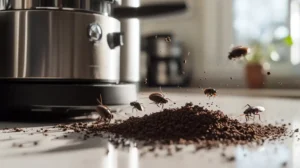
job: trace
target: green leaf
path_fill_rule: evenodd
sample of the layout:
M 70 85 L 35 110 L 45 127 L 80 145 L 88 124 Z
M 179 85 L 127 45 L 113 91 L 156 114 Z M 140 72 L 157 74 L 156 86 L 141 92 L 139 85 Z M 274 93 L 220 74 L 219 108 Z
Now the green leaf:
M 284 43 L 289 46 L 292 46 L 293 45 L 293 41 L 291 36 L 290 35 L 284 38 Z

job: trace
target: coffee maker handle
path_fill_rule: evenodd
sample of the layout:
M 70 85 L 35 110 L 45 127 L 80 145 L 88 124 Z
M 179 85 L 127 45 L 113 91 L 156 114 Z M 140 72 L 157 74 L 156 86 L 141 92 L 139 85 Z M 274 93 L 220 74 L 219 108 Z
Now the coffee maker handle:
M 162 3 L 147 5 L 139 7 L 126 7 L 118 6 L 113 8 L 113 12 L 112 16 L 113 16 L 119 19 L 128 18 L 137 18 L 150 17 L 159 15 L 166 14 L 181 12 L 185 11 L 187 8 L 187 7 L 186 3 L 182 2 L 175 2 L 171 3 Z

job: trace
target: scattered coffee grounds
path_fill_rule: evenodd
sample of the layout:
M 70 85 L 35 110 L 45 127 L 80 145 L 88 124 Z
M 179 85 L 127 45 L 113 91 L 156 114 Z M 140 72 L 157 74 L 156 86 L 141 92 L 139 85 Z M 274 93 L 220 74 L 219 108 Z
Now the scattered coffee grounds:
M 20 132 L 25 131 L 23 129 L 19 128 L 14 128 L 13 131 L 16 132 Z
M 140 153 L 140 157 L 142 157 L 146 155 L 147 153 L 147 151 L 143 151 Z
M 226 157 L 226 154 L 222 152 L 221 155 L 222 157 Z
M 150 148 L 149 151 L 150 152 L 154 152 L 156 148 L 154 146 Z
M 282 168 L 285 168 L 287 166 L 287 162 L 283 162 L 282 164 Z
M 167 150 L 167 156 L 172 156 L 173 155 L 172 150 L 173 149 L 169 148 Z
M 167 37 L 166 39 L 165 37 L 165 41 L 169 43 L 170 41 L 171 43 L 171 37 Z
M 182 150 L 182 148 L 177 146 L 175 148 L 176 153 L 177 152 L 178 152 Z
M 242 123 L 235 119 L 230 118 L 221 111 L 211 111 L 197 105 L 193 106 L 191 103 L 187 103 L 186 105 L 180 108 L 170 109 L 164 109 L 163 111 L 140 117 L 132 117 L 122 123 L 117 124 L 92 126 L 88 129 L 91 131 L 103 131 L 113 133 L 119 137 L 144 141 L 146 145 L 157 145 L 162 144 L 166 145 L 179 144 L 195 144 L 197 149 L 217 147 L 221 145 L 230 145 L 245 144 L 253 142 L 261 144 L 266 140 L 264 139 L 275 140 L 286 134 L 287 130 L 286 125 L 279 126 L 254 124 L 246 123 Z
M 228 162 L 232 162 L 235 161 L 235 157 L 233 156 L 229 157 L 227 159 Z

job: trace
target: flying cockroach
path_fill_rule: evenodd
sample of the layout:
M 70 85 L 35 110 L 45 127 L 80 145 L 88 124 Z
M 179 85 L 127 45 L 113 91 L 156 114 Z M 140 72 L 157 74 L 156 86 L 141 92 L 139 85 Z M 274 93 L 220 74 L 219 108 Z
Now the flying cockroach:
M 230 51 L 228 56 L 229 60 L 235 59 L 236 58 L 240 58 L 246 56 L 248 53 L 249 55 L 250 49 L 251 48 L 241 46 L 237 46 L 237 47 L 232 48 L 232 50 Z
M 214 95 L 214 98 L 217 94 L 217 93 L 216 89 L 210 88 L 208 88 L 204 90 L 204 94 L 208 96 L 209 97 L 213 97 Z

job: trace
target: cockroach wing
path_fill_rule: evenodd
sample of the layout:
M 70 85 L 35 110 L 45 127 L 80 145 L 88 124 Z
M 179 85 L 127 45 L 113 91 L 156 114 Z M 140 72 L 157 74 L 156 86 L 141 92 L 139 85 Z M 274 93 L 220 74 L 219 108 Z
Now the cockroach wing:
M 251 52 L 251 48 L 248 48 L 247 51 L 248 54 L 252 53 Z
M 256 106 L 255 108 L 259 110 L 260 112 L 264 112 L 265 110 L 265 108 L 261 106 Z

